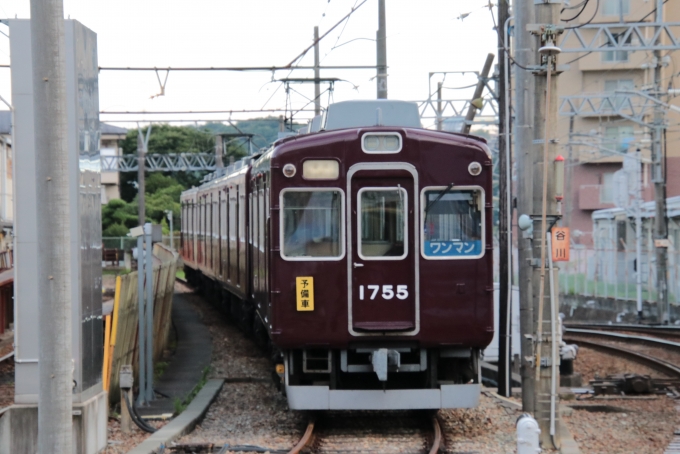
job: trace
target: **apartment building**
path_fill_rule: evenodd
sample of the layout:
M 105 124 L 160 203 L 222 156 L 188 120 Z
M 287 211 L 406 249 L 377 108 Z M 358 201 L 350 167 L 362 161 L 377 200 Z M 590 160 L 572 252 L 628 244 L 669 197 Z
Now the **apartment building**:
M 562 154 L 567 160 L 565 184 L 564 223 L 572 228 L 572 238 L 577 244 L 593 245 L 593 223 L 591 218 L 593 210 L 616 207 L 616 192 L 622 189 L 615 184 L 614 173 L 622 168 L 625 154 L 640 149 L 642 162 L 642 194 L 645 201 L 653 200 L 654 189 L 650 173 L 651 129 L 616 114 L 601 113 L 571 117 L 562 115 L 558 119 L 558 137 Z M 614 94 L 618 90 L 643 90 L 651 87 L 654 77 L 654 57 L 651 51 L 605 51 L 589 53 L 564 53 L 559 56 L 557 65 L 568 65 L 558 78 L 558 98 L 560 105 L 567 96 Z M 627 22 L 654 22 L 656 2 L 647 0 L 590 0 L 581 15 L 566 25 L 571 26 L 588 22 L 613 24 Z M 680 195 L 680 114 L 670 109 L 666 116 L 668 126 L 666 140 L 668 186 L 667 197 Z M 671 93 L 676 85 L 680 86 L 680 51 L 663 51 L 662 88 Z M 674 2 L 664 4 L 664 22 L 680 22 L 680 10 Z M 626 95 L 618 93 L 613 99 L 613 111 L 626 100 Z M 613 33 L 614 40 L 625 39 L 634 46 L 636 37 L 624 37 L 623 28 L 621 34 Z M 680 98 L 671 96 L 663 99 L 673 105 L 680 106 Z M 563 20 L 577 14 L 578 8 L 562 12 Z M 610 45 L 611 38 L 601 35 L 603 50 Z M 644 121 L 651 123 L 653 110 L 649 109 Z M 591 33 L 591 39 L 595 37 L 595 30 L 584 30 L 584 34 Z

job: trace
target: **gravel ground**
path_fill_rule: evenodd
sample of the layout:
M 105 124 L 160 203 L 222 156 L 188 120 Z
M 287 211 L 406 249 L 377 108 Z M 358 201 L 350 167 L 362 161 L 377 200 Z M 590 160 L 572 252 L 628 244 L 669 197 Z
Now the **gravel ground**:
M 0 363 L 0 409 L 12 405 L 14 401 L 14 359 L 9 359 Z
M 564 419 L 581 450 L 585 454 L 653 454 L 662 453 L 673 437 L 673 432 L 680 424 L 680 413 L 676 408 L 678 402 L 666 396 L 651 397 L 644 399 L 628 399 L 609 396 L 605 398 L 593 398 L 577 402 L 561 401 L 567 405 L 605 405 L 617 407 L 622 411 L 613 413 L 574 410 L 571 415 Z M 660 376 L 658 372 L 628 360 L 614 357 L 588 348 L 580 348 L 574 365 L 575 371 L 581 373 L 586 383 L 597 375 L 601 377 L 616 373 L 629 373 L 646 374 L 656 377 Z
M 141 430 L 133 424 L 131 433 L 123 434 L 120 429 L 120 424 L 118 420 L 111 418 L 108 423 L 108 446 L 101 452 L 104 454 L 119 454 L 126 453 L 133 448 L 145 440 L 150 434 Z M 149 421 L 150 425 L 158 429 L 167 423 L 164 421 Z
M 233 378 L 253 377 L 262 380 L 256 383 L 226 383 L 215 403 L 211 406 L 205 419 L 195 431 L 179 440 L 179 444 L 254 445 L 275 449 L 289 449 L 298 441 L 306 427 L 307 418 L 305 413 L 288 410 L 286 400 L 278 391 L 272 382 L 267 380 L 271 373 L 271 363 L 257 346 L 232 325 L 224 321 L 224 317 L 200 297 L 191 294 L 186 297 L 202 313 L 203 319 L 211 333 L 214 345 L 211 376 Z M 521 412 L 501 406 L 495 399 L 482 395 L 479 408 L 463 410 L 443 410 L 438 413 L 442 426 L 446 452 L 456 453 L 498 454 L 515 452 L 515 422 Z M 392 442 L 402 441 L 410 449 L 400 452 L 418 452 L 424 449 L 424 439 L 421 428 L 398 434 L 380 431 L 367 422 L 361 427 L 357 441 L 359 451 L 386 452 L 396 452 Z M 384 415 L 377 424 L 377 428 L 385 424 L 385 419 L 400 417 L 400 412 L 377 412 Z M 337 440 L 326 440 L 326 449 L 343 444 Z M 324 452 L 324 442 L 322 436 L 315 444 L 318 452 Z M 327 433 L 332 436 L 332 432 L 325 432 L 321 425 L 320 435 Z
M 664 396 L 652 400 L 592 399 L 587 402 L 578 402 L 579 405 L 608 405 L 617 407 L 624 411 L 615 413 L 593 412 L 582 410 L 574 410 L 571 416 L 564 418 L 581 450 L 585 454 L 662 454 L 673 437 L 673 432 L 680 421 L 676 407 L 676 402 Z
M 578 352 L 578 356 L 574 363 L 575 372 L 581 373 L 584 386 L 588 386 L 589 381 L 594 379 L 597 376 L 602 378 L 608 375 L 619 373 L 632 373 L 646 375 L 650 375 L 653 377 L 664 377 L 659 372 L 646 366 L 638 364 L 629 360 L 608 355 L 585 347 L 581 347 Z

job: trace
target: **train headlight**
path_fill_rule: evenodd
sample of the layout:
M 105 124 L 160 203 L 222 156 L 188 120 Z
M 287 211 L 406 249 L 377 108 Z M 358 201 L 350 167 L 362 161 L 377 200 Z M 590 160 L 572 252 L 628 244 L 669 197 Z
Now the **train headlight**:
M 313 180 L 334 180 L 339 178 L 339 165 L 338 161 L 332 160 L 305 160 L 303 163 L 302 175 L 304 179 Z
M 365 133 L 362 138 L 362 150 L 367 153 L 398 153 L 402 148 L 402 137 L 397 133 Z
M 293 177 L 296 173 L 296 169 L 295 165 L 289 163 L 284 165 L 282 170 L 284 175 L 285 176 L 289 178 Z
M 473 162 L 469 164 L 468 169 L 469 173 L 473 176 L 478 176 L 482 171 L 482 165 L 478 162 Z

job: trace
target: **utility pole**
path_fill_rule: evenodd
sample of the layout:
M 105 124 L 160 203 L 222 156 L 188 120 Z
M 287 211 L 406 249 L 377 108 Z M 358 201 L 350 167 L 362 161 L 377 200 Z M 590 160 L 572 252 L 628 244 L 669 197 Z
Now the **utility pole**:
M 657 296 L 657 304 L 660 309 L 661 321 L 664 325 L 670 323 L 670 310 L 668 296 L 667 272 L 668 252 L 668 238 L 666 200 L 666 178 L 663 160 L 663 141 L 664 114 L 661 104 L 657 103 L 654 109 L 652 151 L 652 174 L 655 191 L 655 203 L 654 234 L 656 258 Z M 655 65 L 654 70 L 654 89 L 656 98 L 660 100 L 662 88 L 661 84 L 662 78 L 662 56 L 660 50 L 654 50 Z M 663 21 L 663 0 L 656 0 L 656 22 L 660 25 Z M 659 40 L 661 40 L 661 31 L 659 31 Z
M 223 143 L 223 136 L 219 134 L 215 136 L 215 159 L 216 169 L 220 169 L 224 167 L 223 162 L 223 154 L 224 150 Z
M 385 4 L 385 0 L 379 0 L 379 27 L 376 35 L 377 57 L 377 75 L 376 79 L 377 85 L 377 99 L 387 99 L 387 66 L 386 43 L 386 25 Z
M 535 66 L 537 53 L 536 40 L 525 30 L 528 24 L 534 23 L 534 3 L 526 0 L 513 0 L 513 9 L 515 18 L 514 61 L 518 64 L 514 65 L 515 97 L 515 159 L 517 171 L 517 215 L 534 213 L 533 197 L 534 175 L 532 154 L 534 134 L 533 128 L 534 118 L 533 106 L 528 102 L 534 95 L 535 80 L 524 68 Z M 534 331 L 533 291 L 531 283 L 533 255 L 531 233 L 524 231 L 518 239 L 518 248 L 520 307 L 521 357 L 520 373 L 522 378 L 522 404 L 524 412 L 534 413 L 534 389 L 533 342 L 531 337 Z
M 546 282 L 558 279 L 548 258 L 550 229 L 560 217 L 556 200 L 554 162 L 557 155 L 557 81 L 553 74 L 556 67 L 556 58 L 560 50 L 555 44 L 559 33 L 555 27 L 559 20 L 560 3 L 540 3 L 535 5 L 535 24 L 530 27 L 539 47 L 539 66 L 535 69 L 534 115 L 533 160 L 531 168 L 535 175 L 533 183 L 533 257 L 541 257 L 538 261 L 532 260 L 531 281 L 536 329 L 534 339 L 535 356 L 533 361 L 535 381 L 534 392 L 534 416 L 539 425 L 543 447 L 552 444 L 556 448 L 560 447 L 557 414 L 557 397 L 558 369 L 553 366 L 560 360 L 553 347 L 559 341 L 556 329 L 557 306 L 551 285 Z
M 494 59 L 494 55 L 490 53 L 487 56 L 474 93 L 470 103 L 463 127 L 461 132 L 467 134 L 469 133 L 477 110 L 482 108 L 483 106 L 482 94 Z
M 144 138 L 142 132 L 138 129 L 137 149 L 138 159 L 138 225 L 142 227 L 145 223 L 145 159 Z
M 508 397 L 511 395 L 511 386 L 509 360 L 511 353 L 511 328 L 507 322 L 511 308 L 512 264 L 510 260 L 511 241 L 508 222 L 511 217 L 512 207 L 508 202 L 512 188 L 508 186 L 505 176 L 511 166 L 510 156 L 505 153 L 507 143 L 510 139 L 509 133 L 506 129 L 506 105 L 505 90 L 510 81 L 505 79 L 506 71 L 505 45 L 507 39 L 505 25 L 508 18 L 509 0 L 498 0 L 497 44 L 499 51 L 497 94 L 498 94 L 499 130 L 498 148 L 499 152 L 499 258 L 499 348 L 498 371 L 498 391 L 500 395 Z
M 437 82 L 437 114 L 436 129 L 440 131 L 443 130 L 443 123 L 442 100 L 442 82 Z
M 321 115 L 320 92 L 320 61 L 319 52 L 320 54 L 319 31 L 318 26 L 314 26 L 314 76 L 315 80 L 314 91 L 314 96 L 315 116 Z
M 38 453 L 72 454 L 72 407 L 73 367 L 72 350 L 71 257 L 69 193 L 69 172 L 65 48 L 63 0 L 30 0 L 34 105 L 35 146 L 37 154 L 36 171 L 38 237 L 37 246 L 42 258 L 37 263 L 37 280 L 39 300 L 39 364 Z

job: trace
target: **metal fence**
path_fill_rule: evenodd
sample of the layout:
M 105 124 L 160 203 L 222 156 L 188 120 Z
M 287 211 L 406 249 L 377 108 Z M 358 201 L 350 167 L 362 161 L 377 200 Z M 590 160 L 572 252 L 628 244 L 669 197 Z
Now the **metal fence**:
M 636 288 L 637 272 L 641 273 L 643 301 L 652 302 L 657 302 L 655 252 L 653 248 L 645 247 L 642 252 L 639 267 L 636 261 L 635 250 L 623 247 L 619 248 L 596 248 L 572 247 L 570 261 L 558 263 L 560 270 L 559 275 L 560 293 L 564 295 L 577 295 L 598 298 L 607 298 L 616 300 L 635 301 L 637 297 Z M 669 248 L 668 255 L 668 266 L 669 302 L 677 305 L 680 301 L 680 252 Z
M 102 237 L 103 249 L 118 249 L 126 251 L 129 251 L 137 246 L 137 242 L 136 238 L 128 237 Z M 175 249 L 179 249 L 180 233 L 178 232 L 174 232 L 173 239 L 173 245 Z M 164 235 L 162 243 L 170 247 L 170 235 Z

